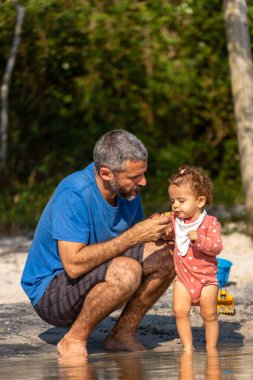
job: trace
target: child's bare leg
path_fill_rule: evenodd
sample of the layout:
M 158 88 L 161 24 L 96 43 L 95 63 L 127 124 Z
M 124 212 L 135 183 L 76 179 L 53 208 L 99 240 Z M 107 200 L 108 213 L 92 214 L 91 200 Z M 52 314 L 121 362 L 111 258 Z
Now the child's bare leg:
M 177 327 L 179 335 L 185 351 L 193 351 L 193 343 L 191 325 L 189 317 L 192 301 L 190 295 L 187 290 L 181 282 L 175 281 L 173 292 L 173 305 L 176 322 Z
M 204 322 L 205 327 L 206 343 L 206 349 L 216 348 L 219 334 L 219 328 L 217 316 L 217 306 L 218 286 L 214 285 L 210 285 L 203 288 L 201 293 L 200 304 L 200 310 L 201 316 Z

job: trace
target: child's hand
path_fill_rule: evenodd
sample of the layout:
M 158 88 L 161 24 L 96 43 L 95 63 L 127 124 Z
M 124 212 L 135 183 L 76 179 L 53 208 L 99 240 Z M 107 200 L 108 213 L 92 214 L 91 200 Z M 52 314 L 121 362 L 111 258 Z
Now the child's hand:
M 173 228 L 170 226 L 169 226 L 166 231 L 166 233 L 161 235 L 161 239 L 162 239 L 166 241 L 170 241 L 174 240 Z
M 198 234 L 196 230 L 192 230 L 194 231 L 189 231 L 187 234 L 187 235 L 190 239 L 192 241 L 196 241 L 198 238 Z

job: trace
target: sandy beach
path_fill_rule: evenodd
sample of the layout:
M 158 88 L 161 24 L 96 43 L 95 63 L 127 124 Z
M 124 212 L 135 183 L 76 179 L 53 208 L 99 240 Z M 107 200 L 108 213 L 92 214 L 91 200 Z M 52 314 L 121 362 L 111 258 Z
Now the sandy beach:
M 54 346 L 67 330 L 61 328 L 55 328 L 40 320 L 34 311 L 20 285 L 20 278 L 32 238 L 25 236 L 17 236 L 13 237 L 3 236 L 0 239 L 0 337 L 1 341 L 0 354 L 1 358 L 32 354 L 49 354 L 56 355 Z M 253 262 L 253 241 L 242 233 L 234 232 L 223 236 L 223 250 L 219 257 L 230 260 L 233 264 L 231 268 L 227 290 L 235 299 L 236 315 L 219 315 L 220 333 L 219 346 L 235 346 L 239 347 L 244 345 L 253 344 L 253 306 L 252 293 L 253 278 L 252 274 Z M 172 310 L 172 288 L 170 287 L 167 291 L 145 316 L 138 329 L 137 335 L 147 349 L 161 350 L 168 349 L 181 349 L 181 344 L 177 332 Z M 103 352 L 102 343 L 108 332 L 113 325 L 120 312 L 120 309 L 112 314 L 98 325 L 91 335 L 88 344 L 88 349 L 91 354 Z M 196 306 L 191 313 L 194 339 L 196 348 L 201 348 L 205 346 L 202 321 L 199 315 L 199 310 Z

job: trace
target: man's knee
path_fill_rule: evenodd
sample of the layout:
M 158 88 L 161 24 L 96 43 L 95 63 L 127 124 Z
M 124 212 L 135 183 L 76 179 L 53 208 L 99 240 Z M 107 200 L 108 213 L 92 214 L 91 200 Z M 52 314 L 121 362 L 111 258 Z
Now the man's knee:
M 135 260 L 131 258 L 121 256 L 112 260 L 111 264 L 108 268 L 106 276 L 106 281 L 116 284 L 117 287 L 125 288 L 125 289 L 133 292 L 140 286 L 142 275 L 142 268 L 140 264 Z
M 173 257 L 167 253 L 168 254 L 162 254 L 160 258 L 159 259 L 160 262 L 159 267 L 160 276 L 166 278 L 173 279 L 175 275 L 174 262 Z
M 144 273 L 146 274 L 150 274 L 154 272 L 157 272 L 160 278 L 166 278 L 170 280 L 174 278 L 175 274 L 173 257 L 170 252 L 168 248 L 164 243 L 163 246 L 158 248 L 154 249 L 153 253 L 149 254 L 149 256 L 145 258 L 144 265 Z

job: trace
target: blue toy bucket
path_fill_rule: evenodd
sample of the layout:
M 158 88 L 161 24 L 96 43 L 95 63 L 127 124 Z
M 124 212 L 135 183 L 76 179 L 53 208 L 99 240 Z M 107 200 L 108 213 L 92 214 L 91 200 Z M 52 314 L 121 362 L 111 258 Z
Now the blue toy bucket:
M 218 270 L 217 277 L 219 285 L 219 288 L 222 288 L 226 286 L 228 282 L 229 275 L 231 266 L 234 264 L 228 260 L 219 258 L 217 258 L 218 264 Z

